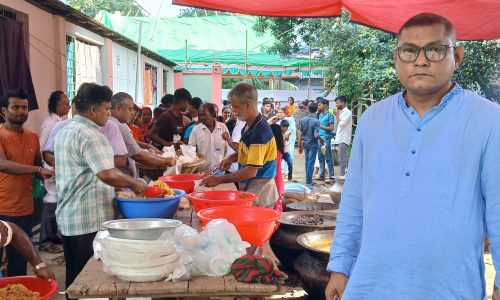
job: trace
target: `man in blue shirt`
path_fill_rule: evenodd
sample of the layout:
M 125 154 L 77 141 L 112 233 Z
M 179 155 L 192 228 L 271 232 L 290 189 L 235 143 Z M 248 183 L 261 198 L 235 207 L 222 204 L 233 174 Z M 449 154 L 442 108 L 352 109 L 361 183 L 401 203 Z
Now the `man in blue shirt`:
M 462 87 L 451 79 L 464 57 L 464 48 L 456 45 L 456 35 L 452 24 L 442 16 L 425 13 L 411 18 L 401 28 L 397 36 L 397 44 L 393 57 L 398 77 L 405 90 L 373 105 L 362 116 L 357 128 L 335 230 L 335 236 L 327 269 L 332 273 L 326 292 L 326 298 L 359 299 L 486 299 L 483 256 L 483 238 L 488 234 L 494 265 L 499 267 L 500 226 L 500 106 Z
M 316 103 L 312 103 L 308 105 L 309 115 L 305 116 L 300 122 L 300 132 L 298 140 L 299 153 L 302 153 L 305 149 L 305 160 L 306 180 L 306 184 L 310 184 L 313 185 L 312 177 L 314 169 L 314 165 L 318 150 L 319 128 L 320 124 L 318 118 L 317 120 L 316 114 L 318 107 Z
M 334 116 L 330 113 L 329 108 L 329 100 L 321 98 L 318 102 L 319 120 L 319 135 L 321 139 L 325 146 L 326 150 L 325 154 L 321 151 L 318 152 L 318 158 L 320 166 L 319 170 L 320 174 L 319 179 L 324 180 L 325 178 L 325 159 L 328 166 L 328 172 L 330 179 L 333 179 L 334 174 L 332 154 L 331 147 L 331 141 L 334 135 Z

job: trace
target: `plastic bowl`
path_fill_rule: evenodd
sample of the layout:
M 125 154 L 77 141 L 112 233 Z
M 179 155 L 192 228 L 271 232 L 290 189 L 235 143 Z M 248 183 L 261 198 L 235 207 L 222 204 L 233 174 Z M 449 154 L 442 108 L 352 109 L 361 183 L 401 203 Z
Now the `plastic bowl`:
M 40 294 L 39 300 L 49 300 L 52 296 L 56 294 L 58 290 L 58 283 L 54 280 L 50 281 L 50 282 L 42 278 L 34 276 L 18 276 L 14 277 L 0 278 L 0 288 L 3 288 L 10 284 L 22 284 L 28 289 L 34 292 L 39 292 Z
M 275 228 L 276 221 L 280 218 L 281 214 L 272 209 L 252 206 L 249 207 L 241 206 L 236 207 L 232 206 L 227 206 L 223 207 L 216 207 L 204 209 L 198 212 L 197 215 L 204 226 L 213 219 L 226 219 L 235 226 L 242 239 L 256 246 L 261 247 L 267 242 L 268 242 Z
M 255 194 L 247 192 L 235 191 L 206 191 L 204 192 L 198 192 L 192 193 L 187 196 L 188 200 L 191 202 L 196 213 L 202 210 L 207 208 L 223 206 L 251 206 L 256 199 Z
M 185 194 L 183 190 L 174 189 L 176 196 L 165 198 L 143 198 L 139 199 L 133 198 L 121 198 L 115 197 L 120 211 L 126 219 L 145 218 L 156 218 L 171 219 L 176 212 L 179 205 L 180 200 Z
M 167 175 L 159 177 L 158 180 L 162 181 L 169 185 L 170 188 L 184 190 L 187 194 L 192 193 L 194 190 L 194 181 L 196 180 L 200 180 L 203 175 L 204 177 L 204 174 L 174 174 L 170 175 Z

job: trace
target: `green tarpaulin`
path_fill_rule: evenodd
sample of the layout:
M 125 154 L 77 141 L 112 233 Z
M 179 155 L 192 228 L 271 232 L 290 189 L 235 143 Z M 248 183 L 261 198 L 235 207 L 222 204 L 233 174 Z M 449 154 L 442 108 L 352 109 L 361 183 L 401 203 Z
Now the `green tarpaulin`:
M 267 54 L 262 46 L 271 46 L 275 38 L 269 33 L 258 36 L 252 28 L 257 19 L 251 16 L 215 16 L 192 18 L 171 18 L 129 17 L 115 15 L 102 11 L 98 18 L 100 22 L 111 29 L 136 41 L 138 40 L 139 23 L 143 21 L 142 38 L 142 45 L 152 50 L 168 59 L 177 63 L 184 63 L 186 59 L 186 39 L 187 41 L 187 62 L 192 63 L 219 63 L 224 65 L 233 64 L 245 66 L 245 49 L 246 31 L 248 31 L 248 64 L 252 66 L 297 67 L 309 66 L 309 60 L 297 58 L 284 58 L 276 54 Z M 320 66 L 322 61 L 312 61 L 312 66 Z

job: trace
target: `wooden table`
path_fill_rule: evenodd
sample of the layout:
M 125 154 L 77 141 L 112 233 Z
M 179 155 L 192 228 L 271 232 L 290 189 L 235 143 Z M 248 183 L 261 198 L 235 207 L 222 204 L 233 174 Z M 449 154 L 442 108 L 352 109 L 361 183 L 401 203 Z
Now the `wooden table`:
M 89 298 L 103 298 L 118 299 L 128 297 L 182 298 L 210 298 L 233 297 L 264 297 L 279 294 L 284 294 L 292 290 L 285 286 L 278 287 L 274 285 L 256 284 L 249 284 L 236 281 L 232 275 L 220 277 L 211 277 L 205 276 L 193 277 L 191 280 L 182 282 L 169 282 L 161 281 L 155 282 L 139 283 L 121 280 L 104 272 L 102 262 L 90 259 L 86 266 L 67 290 L 67 293 L 70 299 Z M 178 211 L 175 218 L 197 229 L 201 229 L 201 225 L 191 209 Z

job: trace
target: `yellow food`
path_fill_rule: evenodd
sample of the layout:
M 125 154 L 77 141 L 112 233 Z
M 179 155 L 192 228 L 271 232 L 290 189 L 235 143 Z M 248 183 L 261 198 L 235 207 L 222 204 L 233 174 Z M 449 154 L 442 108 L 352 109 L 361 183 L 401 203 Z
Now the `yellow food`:
M 310 244 L 310 247 L 314 248 L 314 249 L 322 251 L 329 252 L 331 247 L 332 241 L 333 240 L 323 240 L 325 241 L 321 241 L 315 242 Z
M 176 195 L 174 190 L 169 187 L 165 182 L 158 180 L 157 179 L 154 183 L 154 185 L 155 185 L 163 189 L 164 189 L 165 193 L 164 192 L 164 197 L 171 197 Z
M 6 286 L 8 287 L 0 288 L 0 299 L 5 300 L 35 300 L 39 299 L 40 295 L 40 293 L 38 292 L 34 292 L 25 287 L 23 284 L 10 284 Z
M 168 186 L 165 182 L 158 180 L 154 181 L 154 185 L 159 187 L 163 189 L 164 191 L 163 197 L 167 198 L 168 197 L 172 197 L 176 195 L 175 191 Z M 141 199 L 145 198 L 143 194 L 137 195 L 133 192 L 132 191 L 126 192 L 122 191 L 118 191 L 116 194 L 118 198 L 133 199 Z

